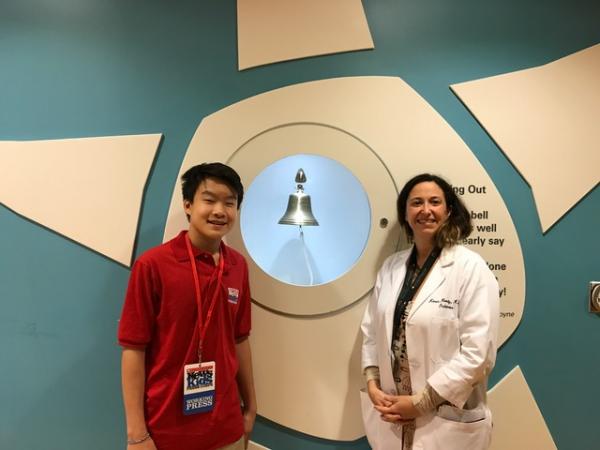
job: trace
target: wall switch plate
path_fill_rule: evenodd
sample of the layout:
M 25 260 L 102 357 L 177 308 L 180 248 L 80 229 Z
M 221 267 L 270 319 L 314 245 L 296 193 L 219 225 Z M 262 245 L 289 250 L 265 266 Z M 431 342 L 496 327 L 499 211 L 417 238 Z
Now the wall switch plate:
M 591 281 L 589 284 L 589 311 L 593 313 L 600 313 L 600 281 Z

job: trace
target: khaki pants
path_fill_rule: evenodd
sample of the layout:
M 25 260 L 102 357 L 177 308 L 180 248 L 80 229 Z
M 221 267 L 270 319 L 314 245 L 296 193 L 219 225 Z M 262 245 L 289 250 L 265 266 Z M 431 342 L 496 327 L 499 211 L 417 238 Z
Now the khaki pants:
M 244 436 L 242 436 L 239 440 L 231 444 L 221 448 L 220 450 L 244 450 Z

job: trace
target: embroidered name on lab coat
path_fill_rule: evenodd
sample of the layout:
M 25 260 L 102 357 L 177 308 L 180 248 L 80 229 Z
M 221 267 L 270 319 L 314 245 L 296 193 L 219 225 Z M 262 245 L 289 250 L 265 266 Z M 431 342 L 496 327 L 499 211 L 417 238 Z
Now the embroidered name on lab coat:
M 428 303 L 432 303 L 437 304 L 439 308 L 448 309 L 454 310 L 459 301 L 458 299 L 454 299 L 454 300 L 444 298 L 438 299 L 430 298 L 432 299 L 429 299 Z

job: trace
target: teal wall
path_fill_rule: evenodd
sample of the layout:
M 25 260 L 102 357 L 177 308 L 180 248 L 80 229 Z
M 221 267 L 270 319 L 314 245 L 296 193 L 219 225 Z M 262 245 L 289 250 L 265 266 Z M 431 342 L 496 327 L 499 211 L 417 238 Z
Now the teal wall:
M 376 49 L 277 64 L 241 72 L 237 72 L 236 7 L 234 0 L 143 0 L 2 0 L 0 7 L 0 140 L 48 139 L 161 132 L 165 134 L 148 186 L 140 224 L 136 255 L 161 242 L 172 187 L 186 148 L 200 119 L 232 103 L 272 89 L 301 82 L 341 76 L 368 75 L 401 76 L 451 124 L 481 161 L 503 196 L 519 233 L 526 265 L 527 297 L 522 324 L 500 351 L 492 382 L 499 380 L 514 366 L 520 364 L 560 450 L 592 450 L 600 443 L 597 402 L 600 397 L 600 317 L 586 312 L 587 281 L 600 278 L 600 189 L 595 189 L 543 237 L 529 187 L 497 147 L 449 90 L 450 84 L 542 64 L 600 42 L 600 3 L 596 0 L 509 0 L 492 2 L 476 0 L 364 0 L 365 7 Z M 129 270 L 0 206 L 0 448 L 14 450 L 123 449 L 124 431 L 119 382 L 119 350 L 115 343 L 116 327 Z M 276 450 L 366 449 L 365 440 L 341 444 L 305 436 L 260 419 L 253 438 Z M 31 181 L 44 203 L 44 188 Z

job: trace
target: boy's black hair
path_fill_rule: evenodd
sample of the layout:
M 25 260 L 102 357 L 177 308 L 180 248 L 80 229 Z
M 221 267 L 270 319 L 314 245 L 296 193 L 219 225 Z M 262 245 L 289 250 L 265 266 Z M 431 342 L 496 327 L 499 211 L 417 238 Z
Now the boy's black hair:
M 397 199 L 397 210 L 399 223 L 406 233 L 407 238 L 411 241 L 413 237 L 413 232 L 406 219 L 407 202 L 409 194 L 416 185 L 423 182 L 434 182 L 440 187 L 444 195 L 447 209 L 450 214 L 448 218 L 437 231 L 436 236 L 436 244 L 441 248 L 457 244 L 460 240 L 469 236 L 472 231 L 472 225 L 470 213 L 460 198 L 449 183 L 441 177 L 427 173 L 423 173 L 416 176 L 409 180 L 404 186 Z
M 239 176 L 235 170 L 228 166 L 218 162 L 212 163 L 203 163 L 192 167 L 185 172 L 181 177 L 182 185 L 182 191 L 183 199 L 192 202 L 199 185 L 208 178 L 214 178 L 228 185 L 237 195 L 237 208 L 240 209 L 244 194 L 244 189 Z

